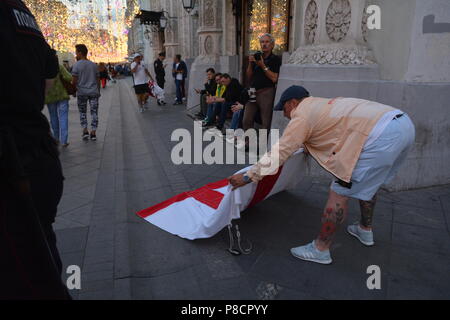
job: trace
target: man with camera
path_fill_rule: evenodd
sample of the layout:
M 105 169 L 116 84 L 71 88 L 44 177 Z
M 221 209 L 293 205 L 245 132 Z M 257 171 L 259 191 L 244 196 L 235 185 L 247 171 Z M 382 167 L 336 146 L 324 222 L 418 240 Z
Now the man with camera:
M 246 72 L 247 78 L 251 82 L 251 87 L 249 91 L 250 100 L 245 107 L 243 123 L 244 131 L 254 127 L 254 120 L 258 110 L 261 116 L 263 129 L 270 129 L 272 117 L 272 110 L 279 73 L 282 62 L 280 57 L 273 54 L 273 50 L 275 45 L 275 40 L 271 34 L 264 34 L 259 38 L 261 47 L 261 51 L 259 51 L 249 57 L 249 64 Z

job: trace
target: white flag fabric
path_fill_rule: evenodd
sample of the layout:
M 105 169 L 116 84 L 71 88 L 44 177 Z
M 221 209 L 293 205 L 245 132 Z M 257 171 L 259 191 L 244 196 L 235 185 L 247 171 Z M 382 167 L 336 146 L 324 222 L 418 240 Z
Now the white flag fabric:
M 153 81 L 149 81 L 149 83 L 148 83 L 151 95 L 157 99 L 158 100 L 165 100 L 165 90 L 160 87 L 159 87 L 157 83 Z
M 259 183 L 252 183 L 233 191 L 231 186 L 226 179 L 210 184 L 196 190 L 182 193 L 161 203 L 136 213 L 148 222 L 172 234 L 191 240 L 211 237 L 230 224 L 232 220 L 240 218 L 240 213 L 273 195 L 287 189 L 294 188 L 301 179 L 306 167 L 305 157 L 301 150 L 287 160 L 285 164 L 278 170 L 277 174 L 264 177 Z M 250 167 L 237 172 L 244 174 Z

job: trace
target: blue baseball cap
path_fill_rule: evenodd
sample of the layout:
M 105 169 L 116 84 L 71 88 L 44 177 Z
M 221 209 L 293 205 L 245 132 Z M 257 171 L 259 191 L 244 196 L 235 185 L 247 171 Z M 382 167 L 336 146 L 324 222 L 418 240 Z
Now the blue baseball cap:
M 284 106 L 284 104 L 288 101 L 292 99 L 302 99 L 310 96 L 309 92 L 303 87 L 301 86 L 294 85 L 285 90 L 281 96 L 279 103 L 274 107 L 274 110 L 278 111 L 283 110 Z

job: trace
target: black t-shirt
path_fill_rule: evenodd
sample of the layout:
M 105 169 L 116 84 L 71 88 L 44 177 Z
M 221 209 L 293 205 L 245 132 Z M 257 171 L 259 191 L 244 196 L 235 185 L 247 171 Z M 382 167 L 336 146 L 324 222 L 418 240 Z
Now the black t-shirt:
M 239 102 L 242 94 L 243 88 L 237 79 L 233 78 L 230 84 L 227 88 L 225 92 L 223 97 L 227 103 L 232 103 Z
M 0 0 L 0 43 L 5 44 L 0 51 L 0 59 L 3 63 L 2 68 L 2 75 L 0 79 L 0 128 L 7 126 L 12 130 L 16 143 L 19 148 L 29 145 L 38 145 L 44 137 L 48 137 L 50 130 L 47 118 L 41 112 L 44 106 L 45 94 L 45 80 L 55 78 L 58 73 L 59 67 L 57 57 L 45 40 L 32 14 L 20 0 Z
M 163 64 L 163 63 L 160 59 L 156 59 L 154 63 L 154 67 L 155 73 L 157 78 L 161 79 L 165 77 L 165 70 Z
M 270 87 L 275 87 L 275 83 L 266 76 L 264 70 L 259 67 L 256 63 L 253 63 L 253 74 L 252 83 L 251 87 L 255 88 L 257 90 Z M 265 64 L 271 71 L 275 73 L 279 73 L 282 62 L 281 58 L 276 55 L 272 54 L 265 59 L 264 60 Z
M 200 92 L 203 94 L 208 94 L 212 96 L 214 96 L 216 92 L 217 86 L 217 84 L 215 80 L 214 79 L 212 80 L 208 80 L 205 84 L 205 89 Z

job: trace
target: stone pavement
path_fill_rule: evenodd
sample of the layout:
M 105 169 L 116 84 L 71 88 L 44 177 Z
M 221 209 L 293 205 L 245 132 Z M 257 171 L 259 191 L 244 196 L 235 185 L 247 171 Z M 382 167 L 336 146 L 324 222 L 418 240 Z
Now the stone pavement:
M 253 252 L 249 255 L 233 256 L 228 253 L 228 233 L 224 230 L 211 239 L 188 241 L 169 234 L 138 218 L 135 213 L 179 193 L 224 178 L 243 167 L 232 165 L 191 165 L 175 166 L 170 159 L 171 149 L 176 143 L 170 141 L 171 132 L 178 127 L 193 131 L 192 119 L 186 116 L 185 106 L 157 106 L 153 99 L 149 112 L 138 113 L 129 78 L 103 89 L 100 107 L 100 123 L 97 142 L 82 142 L 80 136 L 81 132 L 75 98 L 70 103 L 70 147 L 60 153 L 66 180 L 55 228 L 64 265 L 79 265 L 82 270 L 82 289 L 70 291 L 75 299 L 363 299 L 450 299 L 450 186 L 395 193 L 381 192 L 374 222 L 376 246 L 368 249 L 341 230 L 332 248 L 333 264 L 328 267 L 301 261 L 290 256 L 289 248 L 310 242 L 319 232 L 321 214 L 327 195 L 329 180 L 306 178 L 295 190 L 279 194 L 243 213 L 239 225 L 244 237 L 253 243 Z M 366 283 L 368 277 L 367 268 L 377 264 L 381 269 L 381 290 L 368 290 Z M 358 220 L 359 209 L 357 201 L 351 201 L 348 223 Z

